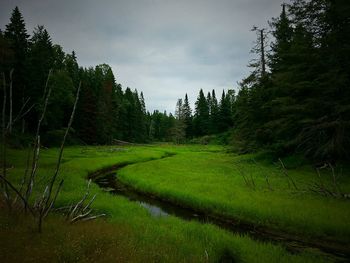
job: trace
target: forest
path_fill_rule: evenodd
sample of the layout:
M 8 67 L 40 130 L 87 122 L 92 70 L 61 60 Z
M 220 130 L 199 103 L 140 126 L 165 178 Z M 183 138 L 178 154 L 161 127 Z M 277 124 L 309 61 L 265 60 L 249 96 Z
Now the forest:
M 23 15 L 18 7 L 14 7 L 4 28 L 0 29 L 0 79 L 2 135 L 1 145 L 0 256 L 8 262 L 83 262 L 345 262 L 350 259 L 350 205 L 350 2 L 345 0 L 293 0 L 281 5 L 280 12 L 268 22 L 268 27 L 252 26 L 251 33 L 256 39 L 251 48 L 252 61 L 247 61 L 250 73 L 230 89 L 205 91 L 199 86 L 197 98 L 189 98 L 187 92 L 174 103 L 174 113 L 159 110 L 149 111 L 142 91 L 134 87 L 123 87 L 108 63 L 84 68 L 78 62 L 79 50 L 65 52 L 63 46 L 54 43 L 45 25 L 38 25 L 30 35 Z
M 27 32 L 24 19 L 18 8 L 14 9 L 9 22 L 1 33 L 0 37 L 1 59 L 0 64 L 5 84 L 13 82 L 12 116 L 17 115 L 26 101 L 26 107 L 33 107 L 24 118 L 13 126 L 14 132 L 19 136 L 32 133 L 41 108 L 45 83 L 54 87 L 43 126 L 46 135 L 43 144 L 53 144 L 61 134 L 73 104 L 73 97 L 80 81 L 82 82 L 82 90 L 71 134 L 79 143 L 96 144 L 110 144 L 114 139 L 132 142 L 166 141 L 187 142 L 197 137 L 230 131 L 232 133 L 225 143 L 235 142 L 240 152 L 251 152 L 265 147 L 281 155 L 301 153 L 311 160 L 320 161 L 348 160 L 349 156 L 349 95 L 349 40 L 348 9 L 347 4 L 340 1 L 335 4 L 328 5 L 326 1 L 296 1 L 286 11 L 285 4 L 280 15 L 270 21 L 270 29 L 254 29 L 257 34 L 256 46 L 251 49 L 256 58 L 250 62 L 251 74 L 241 81 L 236 95 L 234 89 L 223 91 L 218 100 L 214 90 L 205 94 L 200 90 L 192 111 L 187 95 L 177 101 L 175 114 L 157 111 L 151 113 L 147 111 L 143 93 L 128 87 L 124 90 L 121 84 L 117 83 L 111 68 L 106 64 L 85 68 L 78 66 L 76 52 L 65 53 L 60 45 L 52 43 L 49 33 L 44 26 L 37 26 L 31 36 Z

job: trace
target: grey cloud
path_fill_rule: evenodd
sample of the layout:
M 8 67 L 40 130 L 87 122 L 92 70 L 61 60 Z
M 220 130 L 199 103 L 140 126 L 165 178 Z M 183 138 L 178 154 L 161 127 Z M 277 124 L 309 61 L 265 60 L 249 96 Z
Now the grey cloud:
M 90 0 L 62 1 L 48 0 L 0 0 L 0 28 L 4 29 L 9 20 L 10 12 L 17 4 L 24 16 L 29 33 L 38 24 L 44 24 L 55 42 L 63 46 L 66 52 L 76 51 L 80 65 L 93 66 L 100 63 L 111 64 L 119 84 L 143 91 L 149 111 L 159 109 L 173 112 L 177 98 L 183 97 L 187 92 L 193 105 L 200 88 L 207 92 L 215 88 L 219 99 L 222 89 L 236 88 L 238 82 L 250 71 L 246 66 L 251 58 L 250 49 L 255 38 L 255 34 L 249 31 L 253 25 L 266 26 L 269 18 L 279 15 L 281 0 L 138 0 L 108 0 L 100 1 Z

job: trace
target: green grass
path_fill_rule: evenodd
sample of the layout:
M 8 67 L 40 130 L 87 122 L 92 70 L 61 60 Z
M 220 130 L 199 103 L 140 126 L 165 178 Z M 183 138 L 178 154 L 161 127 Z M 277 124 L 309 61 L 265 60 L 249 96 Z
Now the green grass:
M 305 235 L 311 237 L 319 237 L 350 242 L 350 201 L 320 196 L 309 191 L 309 184 L 318 179 L 314 170 L 306 166 L 296 169 L 288 170 L 288 175 L 292 177 L 298 188 L 297 192 L 292 185 L 288 187 L 288 181 L 280 169 L 271 163 L 257 162 L 251 161 L 257 156 L 251 155 L 235 156 L 221 152 L 212 152 L 210 148 L 205 152 L 199 152 L 181 147 L 173 150 L 178 154 L 169 158 L 131 165 L 124 168 L 119 172 L 119 178 L 124 182 L 144 192 L 154 193 L 164 198 L 217 214 L 235 218 L 287 232 Z M 350 184 L 348 170 L 345 170 L 340 182 L 343 191 L 348 192 Z M 248 179 L 252 176 L 256 188 L 246 186 L 242 175 L 242 171 Z M 322 176 L 326 177 L 325 182 L 330 185 L 331 174 L 323 172 Z M 266 175 L 268 176 L 272 191 L 270 191 L 266 182 Z
M 35 262 L 41 261 L 52 262 L 200 262 L 218 262 L 224 254 L 231 254 L 237 261 L 252 262 L 321 262 L 325 259 L 313 251 L 292 255 L 279 245 L 257 242 L 245 236 L 233 235 L 212 225 L 184 221 L 175 217 L 157 218 L 153 217 L 142 207 L 123 198 L 106 193 L 93 184 L 91 188 L 91 195 L 98 194 L 93 206 L 95 213 L 103 212 L 107 214 L 106 218 L 91 222 L 69 225 L 60 214 L 52 214 L 44 224 L 43 234 L 36 233 L 34 222 L 27 218 L 8 217 L 1 206 L 0 221 L 0 257 L 2 262 Z M 191 146 L 177 147 L 160 145 L 156 147 L 70 147 L 65 149 L 64 157 L 59 177 L 65 179 L 62 191 L 57 201 L 57 206 L 67 205 L 80 199 L 85 190 L 87 173 L 118 163 L 127 163 L 144 162 L 123 169 L 123 178 L 133 181 L 145 190 L 153 190 L 162 194 L 171 192 L 175 198 L 184 197 L 184 201 L 191 200 L 195 204 L 198 197 L 203 197 L 202 205 L 212 203 L 210 195 L 214 182 L 211 174 L 216 174 L 217 178 L 228 178 L 223 180 L 217 180 L 220 184 L 229 182 L 232 178 L 228 173 L 230 160 L 228 155 L 221 153 L 222 148 L 218 146 Z M 57 149 L 42 150 L 35 196 L 42 190 L 53 171 L 57 155 Z M 9 150 L 9 161 L 14 167 L 9 170 L 10 181 L 19 183 L 25 165 L 26 155 L 25 151 Z M 177 152 L 176 156 L 160 160 L 156 160 L 166 155 L 170 152 Z M 174 163 L 193 163 L 187 170 Z M 177 184 L 173 181 L 175 173 L 179 175 Z M 219 168 L 213 165 L 209 162 L 218 162 Z M 130 172 L 135 169 L 135 177 Z M 200 188 L 203 193 L 198 195 Z M 227 203 L 232 203 L 232 198 Z M 202 168 L 202 174 L 198 173 Z M 219 197 L 224 195 L 217 193 Z

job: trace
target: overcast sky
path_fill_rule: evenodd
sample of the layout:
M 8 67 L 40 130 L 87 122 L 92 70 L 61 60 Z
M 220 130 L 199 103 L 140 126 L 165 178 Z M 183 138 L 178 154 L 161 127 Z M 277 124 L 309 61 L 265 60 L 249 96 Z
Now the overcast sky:
M 118 83 L 144 93 L 147 109 L 173 112 L 178 98 L 182 98 L 188 92 L 189 100 L 193 104 L 201 87 L 206 93 L 210 90 L 215 89 L 219 98 L 223 89 L 237 88 L 237 84 L 250 70 L 246 67 L 251 57 L 249 53 L 256 34 L 250 31 L 253 25 L 267 28 L 267 21 L 280 13 L 282 0 L 99 0 L 0 0 L 0 28 L 4 30 L 12 10 L 17 4 L 24 17 L 30 35 L 36 25 L 44 25 L 50 34 L 54 43 L 60 44 L 66 52 L 76 51 L 79 64 L 85 67 L 106 63 L 112 67 Z

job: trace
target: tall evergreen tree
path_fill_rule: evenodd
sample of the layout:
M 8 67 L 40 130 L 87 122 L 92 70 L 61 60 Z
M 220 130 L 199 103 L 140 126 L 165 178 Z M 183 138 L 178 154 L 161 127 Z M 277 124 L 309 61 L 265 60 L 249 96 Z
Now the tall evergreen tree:
M 201 89 L 198 96 L 197 100 L 195 104 L 195 108 L 194 121 L 193 119 L 194 125 L 194 133 L 196 136 L 200 136 L 208 134 L 209 130 L 209 108 L 207 100 L 204 95 L 203 90 Z
M 180 143 L 183 142 L 186 136 L 186 132 L 185 117 L 184 112 L 183 103 L 182 99 L 178 99 L 176 106 L 175 113 L 175 115 L 176 119 L 175 124 L 172 130 L 172 134 L 173 138 L 176 143 Z
M 210 132 L 214 134 L 218 132 L 219 128 L 218 126 L 219 122 L 219 109 L 218 102 L 216 96 L 214 88 L 212 91 L 211 98 L 211 102 L 210 109 L 211 107 L 210 122 Z
M 227 95 L 226 95 L 224 90 L 223 89 L 222 96 L 220 101 L 219 116 L 219 123 L 218 128 L 220 132 L 222 132 L 226 131 L 230 128 L 232 127 L 232 123 L 231 106 L 230 97 Z
M 186 138 L 191 138 L 193 134 L 193 130 L 192 115 L 192 111 L 189 102 L 187 93 L 186 92 L 183 104 L 183 110 L 184 122 L 186 127 L 185 128 Z
M 269 55 L 269 66 L 273 74 L 279 70 L 283 70 L 283 67 L 288 59 L 288 54 L 290 51 L 291 42 L 293 34 L 293 29 L 290 21 L 287 15 L 286 6 L 284 3 L 282 6 L 282 11 L 279 17 L 274 19 L 270 22 L 270 26 L 273 30 L 272 33 L 274 37 L 274 41 L 271 45 L 271 51 Z
M 10 23 L 6 25 L 6 29 L 4 33 L 4 37 L 8 40 L 10 47 L 14 53 L 14 62 L 13 67 L 16 73 L 15 73 L 14 77 L 16 80 L 16 85 L 19 86 L 24 85 L 25 65 L 26 57 L 28 50 L 28 40 L 29 36 L 26 29 L 24 19 L 17 6 L 16 6 L 13 11 L 10 19 Z
M 9 51 L 5 58 L 7 59 L 9 58 L 12 60 L 4 62 L 1 67 L 5 74 L 8 75 L 10 69 L 13 69 L 13 93 L 12 100 L 13 106 L 12 106 L 14 114 L 18 113 L 21 107 L 24 102 L 24 100 L 28 98 L 28 94 L 25 94 L 26 78 L 26 62 L 28 50 L 28 40 L 29 36 L 26 29 L 24 19 L 17 6 L 16 6 L 13 11 L 10 19 L 10 23 L 6 25 L 6 29 L 4 33 L 4 39 L 3 43 L 5 47 L 5 50 Z

